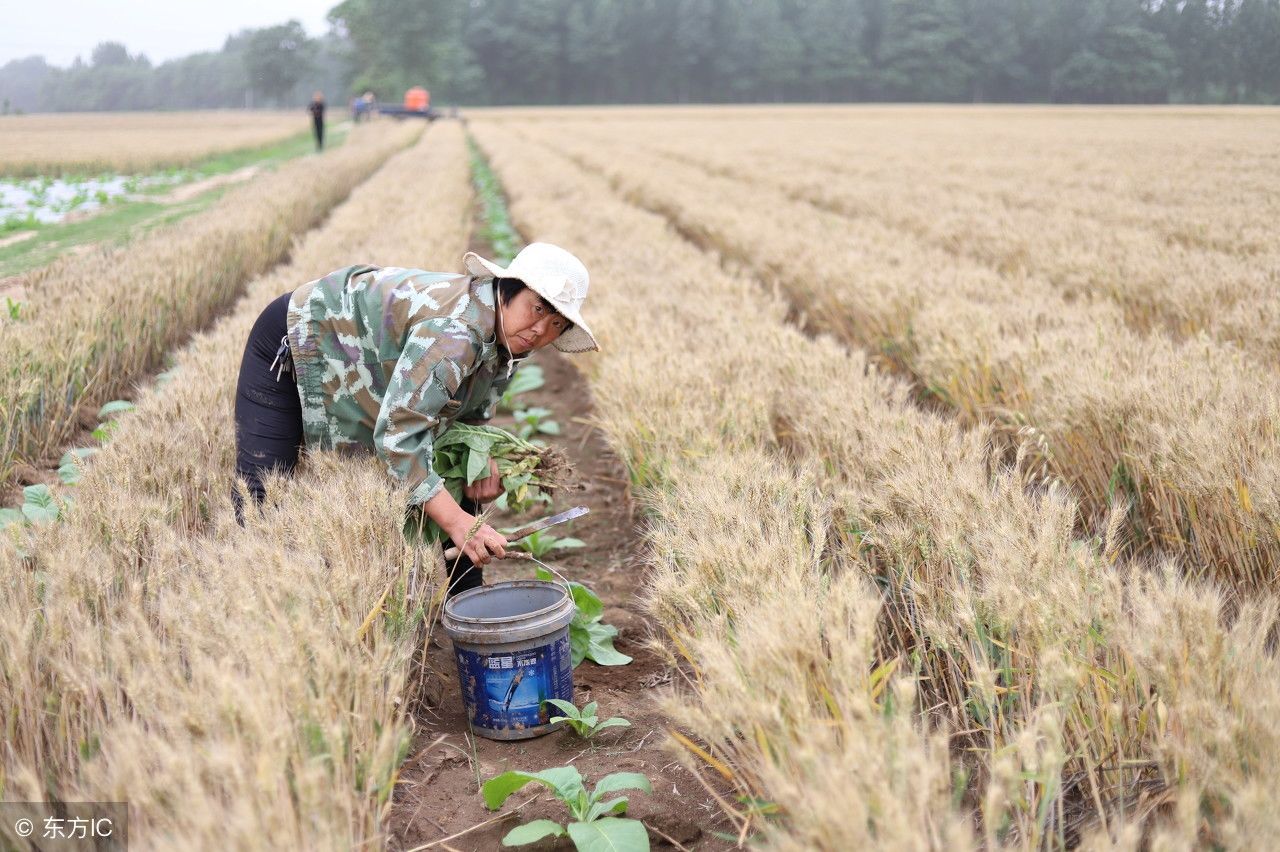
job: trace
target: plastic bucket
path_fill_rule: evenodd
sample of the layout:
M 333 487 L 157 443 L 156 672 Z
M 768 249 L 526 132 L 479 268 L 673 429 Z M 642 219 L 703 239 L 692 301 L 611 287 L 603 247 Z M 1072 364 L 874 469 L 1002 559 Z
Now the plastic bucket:
M 575 604 L 564 586 L 540 580 L 521 580 L 495 583 L 456 595 L 446 602 L 442 622 L 454 646 L 462 697 L 474 732 L 488 739 L 506 740 L 532 738 L 554 730 L 543 702 L 550 698 L 573 701 L 573 673 L 568 627 L 575 613 Z

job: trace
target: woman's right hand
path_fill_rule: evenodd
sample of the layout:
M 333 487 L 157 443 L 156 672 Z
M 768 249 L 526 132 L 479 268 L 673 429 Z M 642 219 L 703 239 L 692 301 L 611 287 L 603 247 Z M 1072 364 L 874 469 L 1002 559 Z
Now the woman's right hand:
M 462 512 L 463 521 L 459 523 L 456 528 L 446 530 L 454 544 L 477 566 L 484 566 L 492 559 L 505 557 L 507 540 L 503 535 L 487 523 L 482 523 L 468 541 L 467 535 L 475 525 L 476 517 Z

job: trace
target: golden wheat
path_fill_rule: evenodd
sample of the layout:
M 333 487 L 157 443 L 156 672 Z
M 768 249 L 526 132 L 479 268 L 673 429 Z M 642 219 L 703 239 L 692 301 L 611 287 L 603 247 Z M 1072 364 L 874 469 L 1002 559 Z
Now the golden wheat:
M 1081 841 L 1134 846 L 1145 826 L 1173 843 L 1265 837 L 1270 815 L 1257 792 L 1274 782 L 1274 762 L 1215 745 L 1234 732 L 1274 755 L 1261 726 L 1276 696 L 1276 661 L 1255 638 L 1276 625 L 1270 598 L 1232 631 L 1213 630 L 1226 617 L 1220 594 L 1157 569 L 1115 562 L 1122 526 L 1113 512 L 1105 536 L 1080 540 L 1077 507 L 1063 491 L 1001 465 L 983 428 L 965 431 L 912 405 L 910 390 L 828 339 L 808 339 L 786 323 L 788 307 L 671 233 L 665 220 L 626 204 L 607 185 L 549 149 L 527 143 L 523 121 L 472 122 L 512 195 L 514 218 L 527 236 L 575 246 L 593 272 L 592 306 L 605 351 L 587 366 L 602 422 L 651 508 L 651 605 L 673 649 L 692 669 L 692 689 L 666 704 L 673 716 L 711 747 L 701 766 L 720 766 L 743 794 L 779 802 L 785 817 L 767 829 L 784 848 L 932 848 L 969 845 L 1050 848 Z M 1197 691 L 1180 685 L 1177 648 L 1150 627 L 1160 618 L 1218 650 Z M 1217 802 L 1207 825 L 1190 805 L 1157 819 L 1156 803 Z M 1196 630 L 1182 627 L 1184 609 L 1201 617 Z
M 968 110 L 914 111 L 891 122 L 883 111 L 850 111 L 828 120 L 749 122 L 728 120 L 648 123 L 643 138 L 666 155 L 731 176 L 776 187 L 791 196 L 849 216 L 877 219 L 927 243 L 1008 273 L 1023 270 L 1043 277 L 1070 298 L 1108 298 L 1122 306 L 1126 320 L 1140 332 L 1158 328 L 1180 336 L 1205 331 L 1272 359 L 1280 352 L 1280 311 L 1270 296 L 1280 264 L 1275 223 L 1280 220 L 1280 188 L 1269 143 L 1280 126 L 1273 112 L 1171 110 L 1137 112 Z
M 217 153 L 259 146 L 307 131 L 307 118 L 302 112 L 229 110 L 189 112 L 82 113 L 0 116 L 0 175 L 51 175 L 100 172 L 135 173 L 182 166 Z
M 1129 534 L 1143 547 L 1188 558 L 1199 567 L 1251 586 L 1269 583 L 1280 560 L 1280 398 L 1260 376 L 1271 371 L 1232 346 L 1205 339 L 1180 342 L 1131 330 L 1114 304 L 1070 302 L 1042 280 L 1018 274 L 1004 276 L 926 245 L 873 219 L 851 219 L 794 201 L 781 192 L 653 156 L 615 131 L 542 127 L 533 136 L 573 153 L 582 163 L 605 172 L 629 196 L 667 216 L 692 239 L 748 265 L 785 288 L 812 327 L 875 350 L 969 420 L 1000 424 L 1013 448 L 1035 435 L 1034 462 L 1078 491 L 1092 525 L 1103 524 L 1119 496 L 1135 505 Z
M 403 127 L 387 133 L 383 127 L 356 134 L 349 143 L 322 157 L 295 161 L 232 192 L 208 210 L 120 248 L 105 248 L 67 257 L 24 278 L 30 297 L 20 318 L 0 322 L 0 484 L 5 483 L 20 460 L 37 458 L 64 443 L 78 426 L 73 413 L 79 405 L 95 405 L 120 395 L 140 374 L 155 367 L 163 354 L 232 303 L 242 293 L 245 282 L 284 257 L 297 233 L 314 225 L 394 152 L 408 143 L 416 128 Z
M 399 534 L 406 499 L 373 460 L 316 455 L 291 482 L 271 484 L 263 513 L 250 512 L 246 530 L 235 525 L 230 499 L 233 465 L 232 405 L 239 361 L 250 326 L 269 299 L 338 266 L 363 260 L 453 268 L 466 246 L 472 206 L 461 128 L 443 123 L 431 128 L 416 147 L 395 156 L 295 248 L 291 262 L 253 283 L 235 310 L 179 353 L 172 380 L 146 391 L 108 445 L 88 464 L 67 519 L 24 540 L 25 561 L 7 547 L 0 556 L 0 724 L 10 735 L 0 762 L 0 790 L 8 798 L 125 799 L 131 803 L 131 839 L 142 848 L 348 848 L 381 843 L 380 821 L 409 744 L 411 710 L 422 671 L 414 661 L 438 591 L 439 553 L 412 549 Z

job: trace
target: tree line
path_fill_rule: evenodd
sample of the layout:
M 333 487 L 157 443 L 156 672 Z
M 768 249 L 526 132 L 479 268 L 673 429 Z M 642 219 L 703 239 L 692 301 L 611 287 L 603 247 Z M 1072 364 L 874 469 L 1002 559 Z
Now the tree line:
M 220 52 L 199 54 L 155 66 L 116 43 L 100 45 L 88 62 L 57 70 L 36 56 L 0 67 L 0 96 L 23 109 L 144 109 L 297 104 L 317 87 L 333 98 L 372 89 L 381 100 L 396 100 L 410 85 L 428 86 L 436 103 L 523 104 L 914 101 L 942 102 L 1187 103 L 1280 103 L 1280 0 L 519 0 L 344 0 L 330 11 L 331 33 L 311 40 L 296 22 L 232 36 Z

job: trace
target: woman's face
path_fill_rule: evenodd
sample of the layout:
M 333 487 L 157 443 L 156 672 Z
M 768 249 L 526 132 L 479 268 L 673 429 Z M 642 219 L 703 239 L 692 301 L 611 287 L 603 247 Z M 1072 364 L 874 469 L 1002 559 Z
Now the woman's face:
M 551 344 L 571 323 L 557 312 L 541 296 L 526 286 L 501 307 L 501 327 L 504 333 L 508 350 L 513 355 L 523 354 Z

